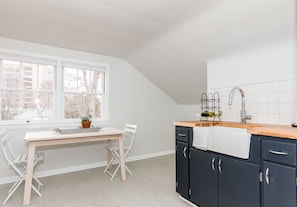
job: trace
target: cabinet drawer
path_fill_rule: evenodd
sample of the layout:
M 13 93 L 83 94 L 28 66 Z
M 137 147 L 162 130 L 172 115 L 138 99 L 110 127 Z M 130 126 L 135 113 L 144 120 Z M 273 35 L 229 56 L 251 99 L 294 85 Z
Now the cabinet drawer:
M 292 165 L 296 166 L 296 144 L 294 143 L 287 142 L 273 141 L 267 140 L 263 140 L 262 145 L 262 158 L 266 160 L 272 161 L 285 164 Z
M 185 128 L 176 128 L 176 140 L 178 141 L 189 142 L 189 129 Z

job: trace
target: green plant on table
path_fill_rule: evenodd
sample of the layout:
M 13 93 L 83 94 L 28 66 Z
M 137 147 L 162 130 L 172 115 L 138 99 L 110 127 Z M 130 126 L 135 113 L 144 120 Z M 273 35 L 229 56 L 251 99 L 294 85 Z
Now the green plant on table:
M 79 118 L 81 118 L 81 122 L 90 122 L 92 117 L 92 115 L 90 114 L 86 114 L 88 115 L 84 115 Z

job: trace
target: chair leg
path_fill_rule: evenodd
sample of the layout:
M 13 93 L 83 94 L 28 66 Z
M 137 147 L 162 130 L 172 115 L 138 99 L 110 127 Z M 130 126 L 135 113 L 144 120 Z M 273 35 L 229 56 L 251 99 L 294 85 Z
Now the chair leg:
M 106 173 L 110 175 L 111 177 L 110 181 L 111 179 L 112 181 L 115 176 L 121 165 L 120 166 L 120 162 L 119 153 L 118 155 L 117 151 L 113 151 L 112 154 L 113 155 L 112 158 L 106 167 L 104 171 L 104 173 Z M 116 160 L 116 161 L 118 164 L 114 172 L 113 173 L 109 170 L 114 160 Z M 132 174 L 132 173 L 130 169 L 125 165 L 125 169 L 131 176 Z
M 116 175 L 118 170 L 119 170 L 120 166 L 120 164 L 119 164 L 116 169 L 112 175 L 110 180 L 113 180 L 114 176 Z
M 115 158 L 114 155 L 106 167 L 104 171 L 105 174 L 107 172 L 108 174 L 111 164 L 112 166 L 112 162 L 113 162 Z
M 43 186 L 43 185 L 39 180 L 38 178 L 37 180 L 37 177 L 33 175 L 33 179 L 37 182 L 39 186 Z
M 42 195 L 39 190 L 40 189 L 35 189 L 37 188 L 33 185 L 32 184 L 32 188 L 41 198 Z
M 127 170 L 130 175 L 132 175 L 132 172 L 130 170 L 127 166 L 126 164 L 125 167 L 126 171 Z
M 113 180 L 113 179 L 117 173 L 121 165 L 120 162 L 119 155 L 115 154 L 115 156 L 114 156 L 118 164 L 118 165 L 116 169 L 112 175 L 111 180 Z M 132 173 L 125 164 L 125 170 L 127 170 L 128 171 L 131 176 L 132 174 Z
M 19 177 L 16 182 L 15 182 L 13 186 L 12 185 L 9 191 L 9 193 L 14 189 L 17 184 L 18 186 L 18 183 L 22 181 L 23 178 L 21 177 Z
M 23 176 L 22 178 L 21 176 L 14 184 L 10 189 L 8 195 L 4 201 L 3 204 L 5 204 L 10 198 L 18 188 L 20 185 L 24 180 Z
M 116 169 L 112 175 L 110 172 L 111 178 L 112 181 L 114 177 L 119 169 L 121 165 L 119 163 Z M 125 165 L 125 171 L 126 169 L 131 176 L 132 174 L 132 173 L 128 167 L 126 166 Z

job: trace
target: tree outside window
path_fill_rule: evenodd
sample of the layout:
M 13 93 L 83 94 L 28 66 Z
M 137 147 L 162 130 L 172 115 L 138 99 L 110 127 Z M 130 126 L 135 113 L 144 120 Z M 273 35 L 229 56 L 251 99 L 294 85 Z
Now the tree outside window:
M 66 119 L 77 118 L 85 114 L 91 114 L 95 118 L 102 118 L 102 96 L 104 92 L 104 81 L 105 73 L 101 71 L 90 70 L 82 68 L 64 67 L 64 99 L 65 107 L 64 116 Z

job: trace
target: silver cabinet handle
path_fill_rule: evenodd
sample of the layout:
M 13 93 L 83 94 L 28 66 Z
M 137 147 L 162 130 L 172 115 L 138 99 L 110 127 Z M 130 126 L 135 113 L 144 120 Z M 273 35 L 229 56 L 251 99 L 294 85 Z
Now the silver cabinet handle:
M 265 172 L 265 180 L 268 185 L 269 185 L 269 168 L 267 168 Z
M 186 155 L 187 147 L 184 147 L 183 151 L 183 155 L 186 159 L 187 157 L 187 153 Z
M 222 159 L 220 159 L 218 163 L 218 169 L 221 174 L 222 172 Z
M 183 137 L 187 136 L 185 135 L 187 134 L 183 134 L 179 133 L 178 136 Z
M 286 152 L 278 151 L 272 150 L 268 150 L 269 153 L 279 155 L 288 155 L 288 153 Z
M 213 171 L 215 171 L 215 162 L 216 158 L 214 158 L 216 157 L 212 158 L 211 165 Z

